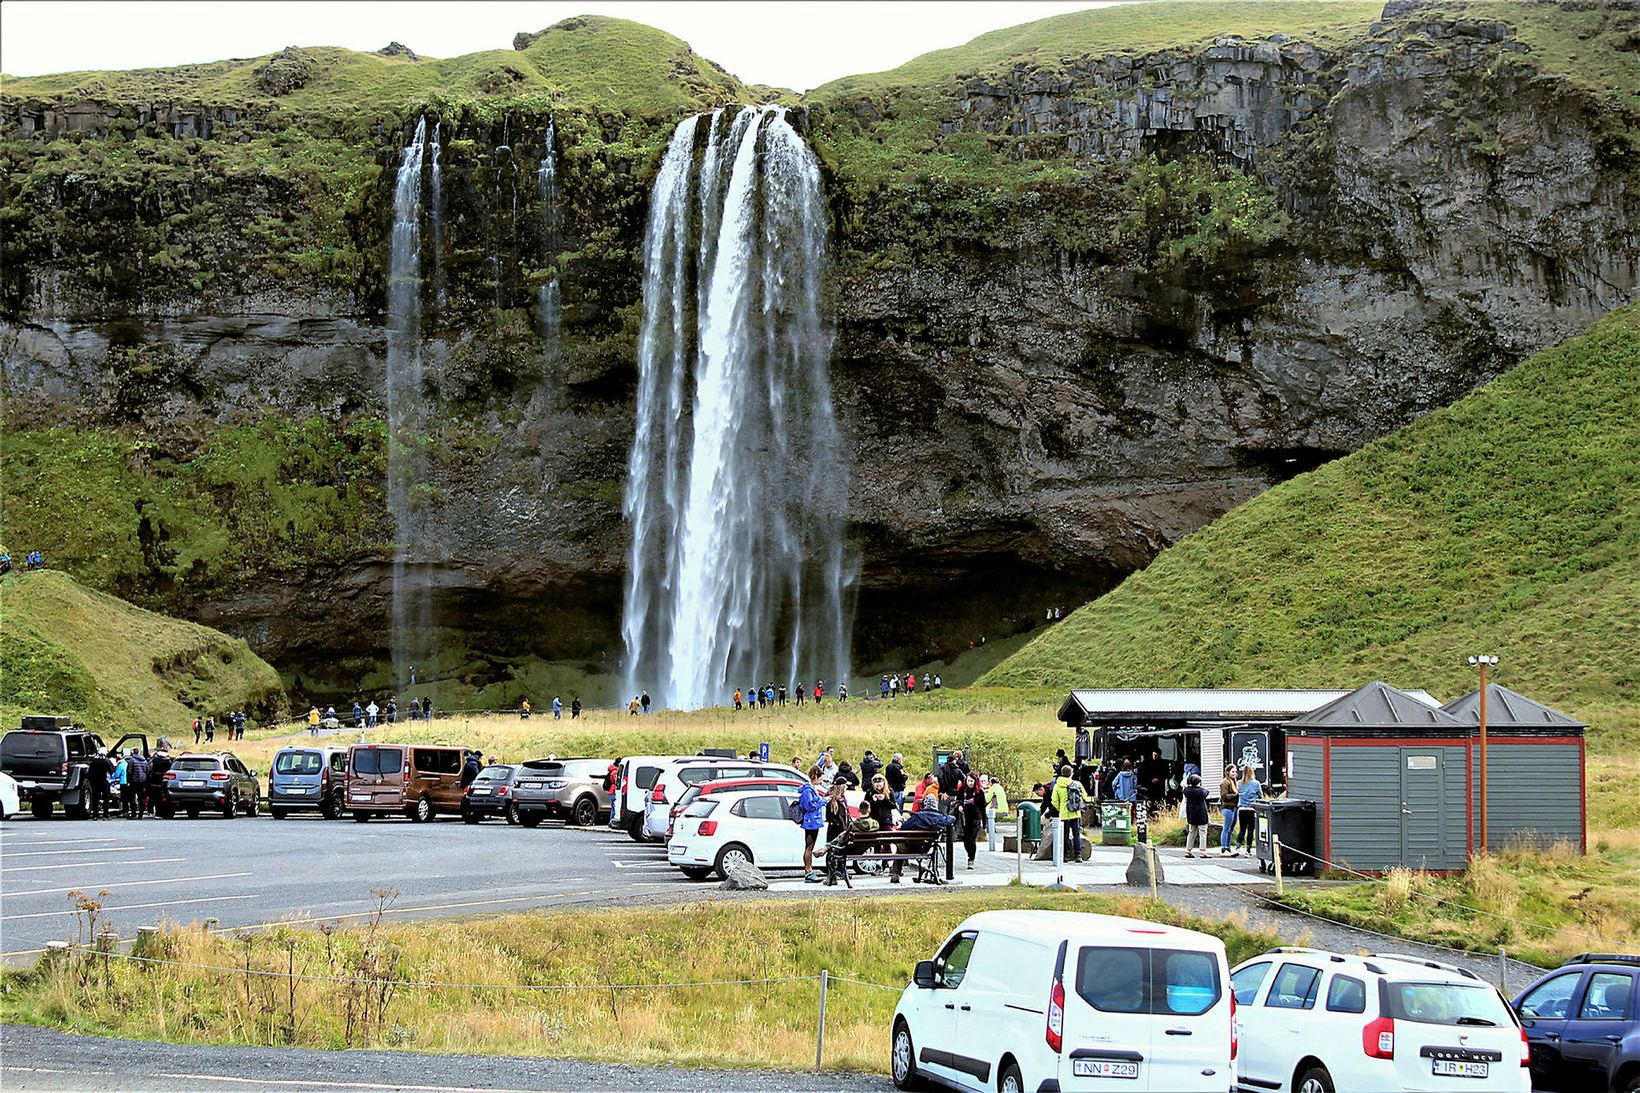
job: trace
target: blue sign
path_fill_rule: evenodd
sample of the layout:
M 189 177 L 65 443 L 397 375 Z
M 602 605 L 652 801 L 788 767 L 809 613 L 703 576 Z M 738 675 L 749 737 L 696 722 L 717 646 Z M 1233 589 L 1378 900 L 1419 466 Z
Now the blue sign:
M 760 761 L 766 763 L 770 760 L 770 744 L 767 742 L 761 742 L 758 751 Z

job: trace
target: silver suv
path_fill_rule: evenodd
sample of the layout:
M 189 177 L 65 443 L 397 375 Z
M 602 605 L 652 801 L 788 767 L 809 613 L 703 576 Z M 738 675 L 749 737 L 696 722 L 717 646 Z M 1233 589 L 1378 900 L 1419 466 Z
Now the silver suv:
M 549 759 L 528 760 L 519 766 L 514 783 L 514 797 L 520 823 L 527 827 L 536 827 L 548 816 L 581 826 L 592 826 L 609 813 L 610 797 L 605 785 L 607 771 L 611 761 L 607 759 Z

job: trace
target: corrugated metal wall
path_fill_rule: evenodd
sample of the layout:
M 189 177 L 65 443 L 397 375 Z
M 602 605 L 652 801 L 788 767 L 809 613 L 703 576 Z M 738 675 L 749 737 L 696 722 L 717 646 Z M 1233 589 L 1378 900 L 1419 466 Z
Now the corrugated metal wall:
M 1331 756 L 1330 818 L 1332 860 L 1361 870 L 1380 871 L 1399 865 L 1436 870 L 1460 870 L 1467 864 L 1466 748 L 1449 745 L 1343 745 L 1335 740 Z M 1433 756 L 1434 767 L 1422 765 Z
M 1582 765 L 1577 744 L 1527 743 L 1493 735 L 1488 744 L 1488 812 L 1487 839 L 1489 849 L 1495 852 L 1520 842 L 1546 847 L 1562 840 L 1580 849 L 1583 836 L 1583 802 Z M 1479 743 L 1475 746 L 1473 792 L 1477 850 L 1480 844 Z

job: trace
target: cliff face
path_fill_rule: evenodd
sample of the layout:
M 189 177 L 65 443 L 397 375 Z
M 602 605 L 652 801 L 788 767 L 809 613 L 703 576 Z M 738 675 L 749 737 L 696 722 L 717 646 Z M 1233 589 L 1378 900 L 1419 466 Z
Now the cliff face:
M 1506 23 L 1423 14 L 1414 7 L 1338 45 L 1273 38 L 1016 67 L 958 81 L 925 114 L 903 178 L 873 174 L 908 106 L 865 91 L 816 98 L 806 120 L 827 169 L 835 215 L 834 378 L 861 554 L 860 663 L 941 650 L 1100 590 L 1244 498 L 1437 407 L 1636 296 L 1640 201 L 1632 115 L 1539 69 Z M 330 664 L 337 643 L 380 648 L 392 537 L 378 479 L 385 351 L 383 267 L 402 122 L 372 129 L 369 158 L 323 173 L 322 155 L 290 152 L 292 125 L 235 108 L 2 101 L 10 225 L 0 337 L 10 434 L 29 451 L 68 450 L 89 434 L 119 441 L 92 462 L 136 489 L 138 502 L 89 493 L 77 510 L 127 530 L 98 552 L 101 582 L 244 635 L 269 658 L 342 684 L 364 673 Z M 442 423 L 433 457 L 442 623 L 465 648 L 613 668 L 626 537 L 619 506 L 632 421 L 633 351 L 645 188 L 677 110 L 613 117 L 556 108 L 567 209 L 558 253 L 545 253 L 533 180 L 549 106 L 446 111 L 442 242 L 425 254 L 429 391 Z M 8 540 L 51 541 L 60 510 L 8 473 Z M 548 269 L 563 279 L 564 333 L 548 345 L 530 309 Z M 972 178 L 915 162 L 954 150 L 984 165 Z M 235 144 L 286 167 L 241 170 Z M 279 516 L 248 523 L 245 505 Z

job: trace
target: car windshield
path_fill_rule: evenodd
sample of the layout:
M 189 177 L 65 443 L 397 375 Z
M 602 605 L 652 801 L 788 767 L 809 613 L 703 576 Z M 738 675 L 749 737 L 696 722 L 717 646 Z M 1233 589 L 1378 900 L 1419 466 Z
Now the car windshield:
M 307 775 L 320 773 L 323 763 L 321 753 L 310 751 L 301 752 L 282 752 L 275 758 L 274 771 L 279 774 Z
M 1481 1025 L 1499 1026 L 1513 1024 L 1506 1004 L 1493 988 L 1482 984 L 1401 982 L 1386 984 L 1389 1016 L 1395 1019 L 1428 1024 L 1449 1025 Z
M 355 773 L 369 775 L 398 773 L 402 770 L 403 752 L 394 748 L 360 748 L 353 753 L 353 768 Z
M 172 766 L 172 770 L 191 771 L 214 771 L 220 769 L 220 761 L 214 758 L 204 757 L 185 757 L 177 758 Z

